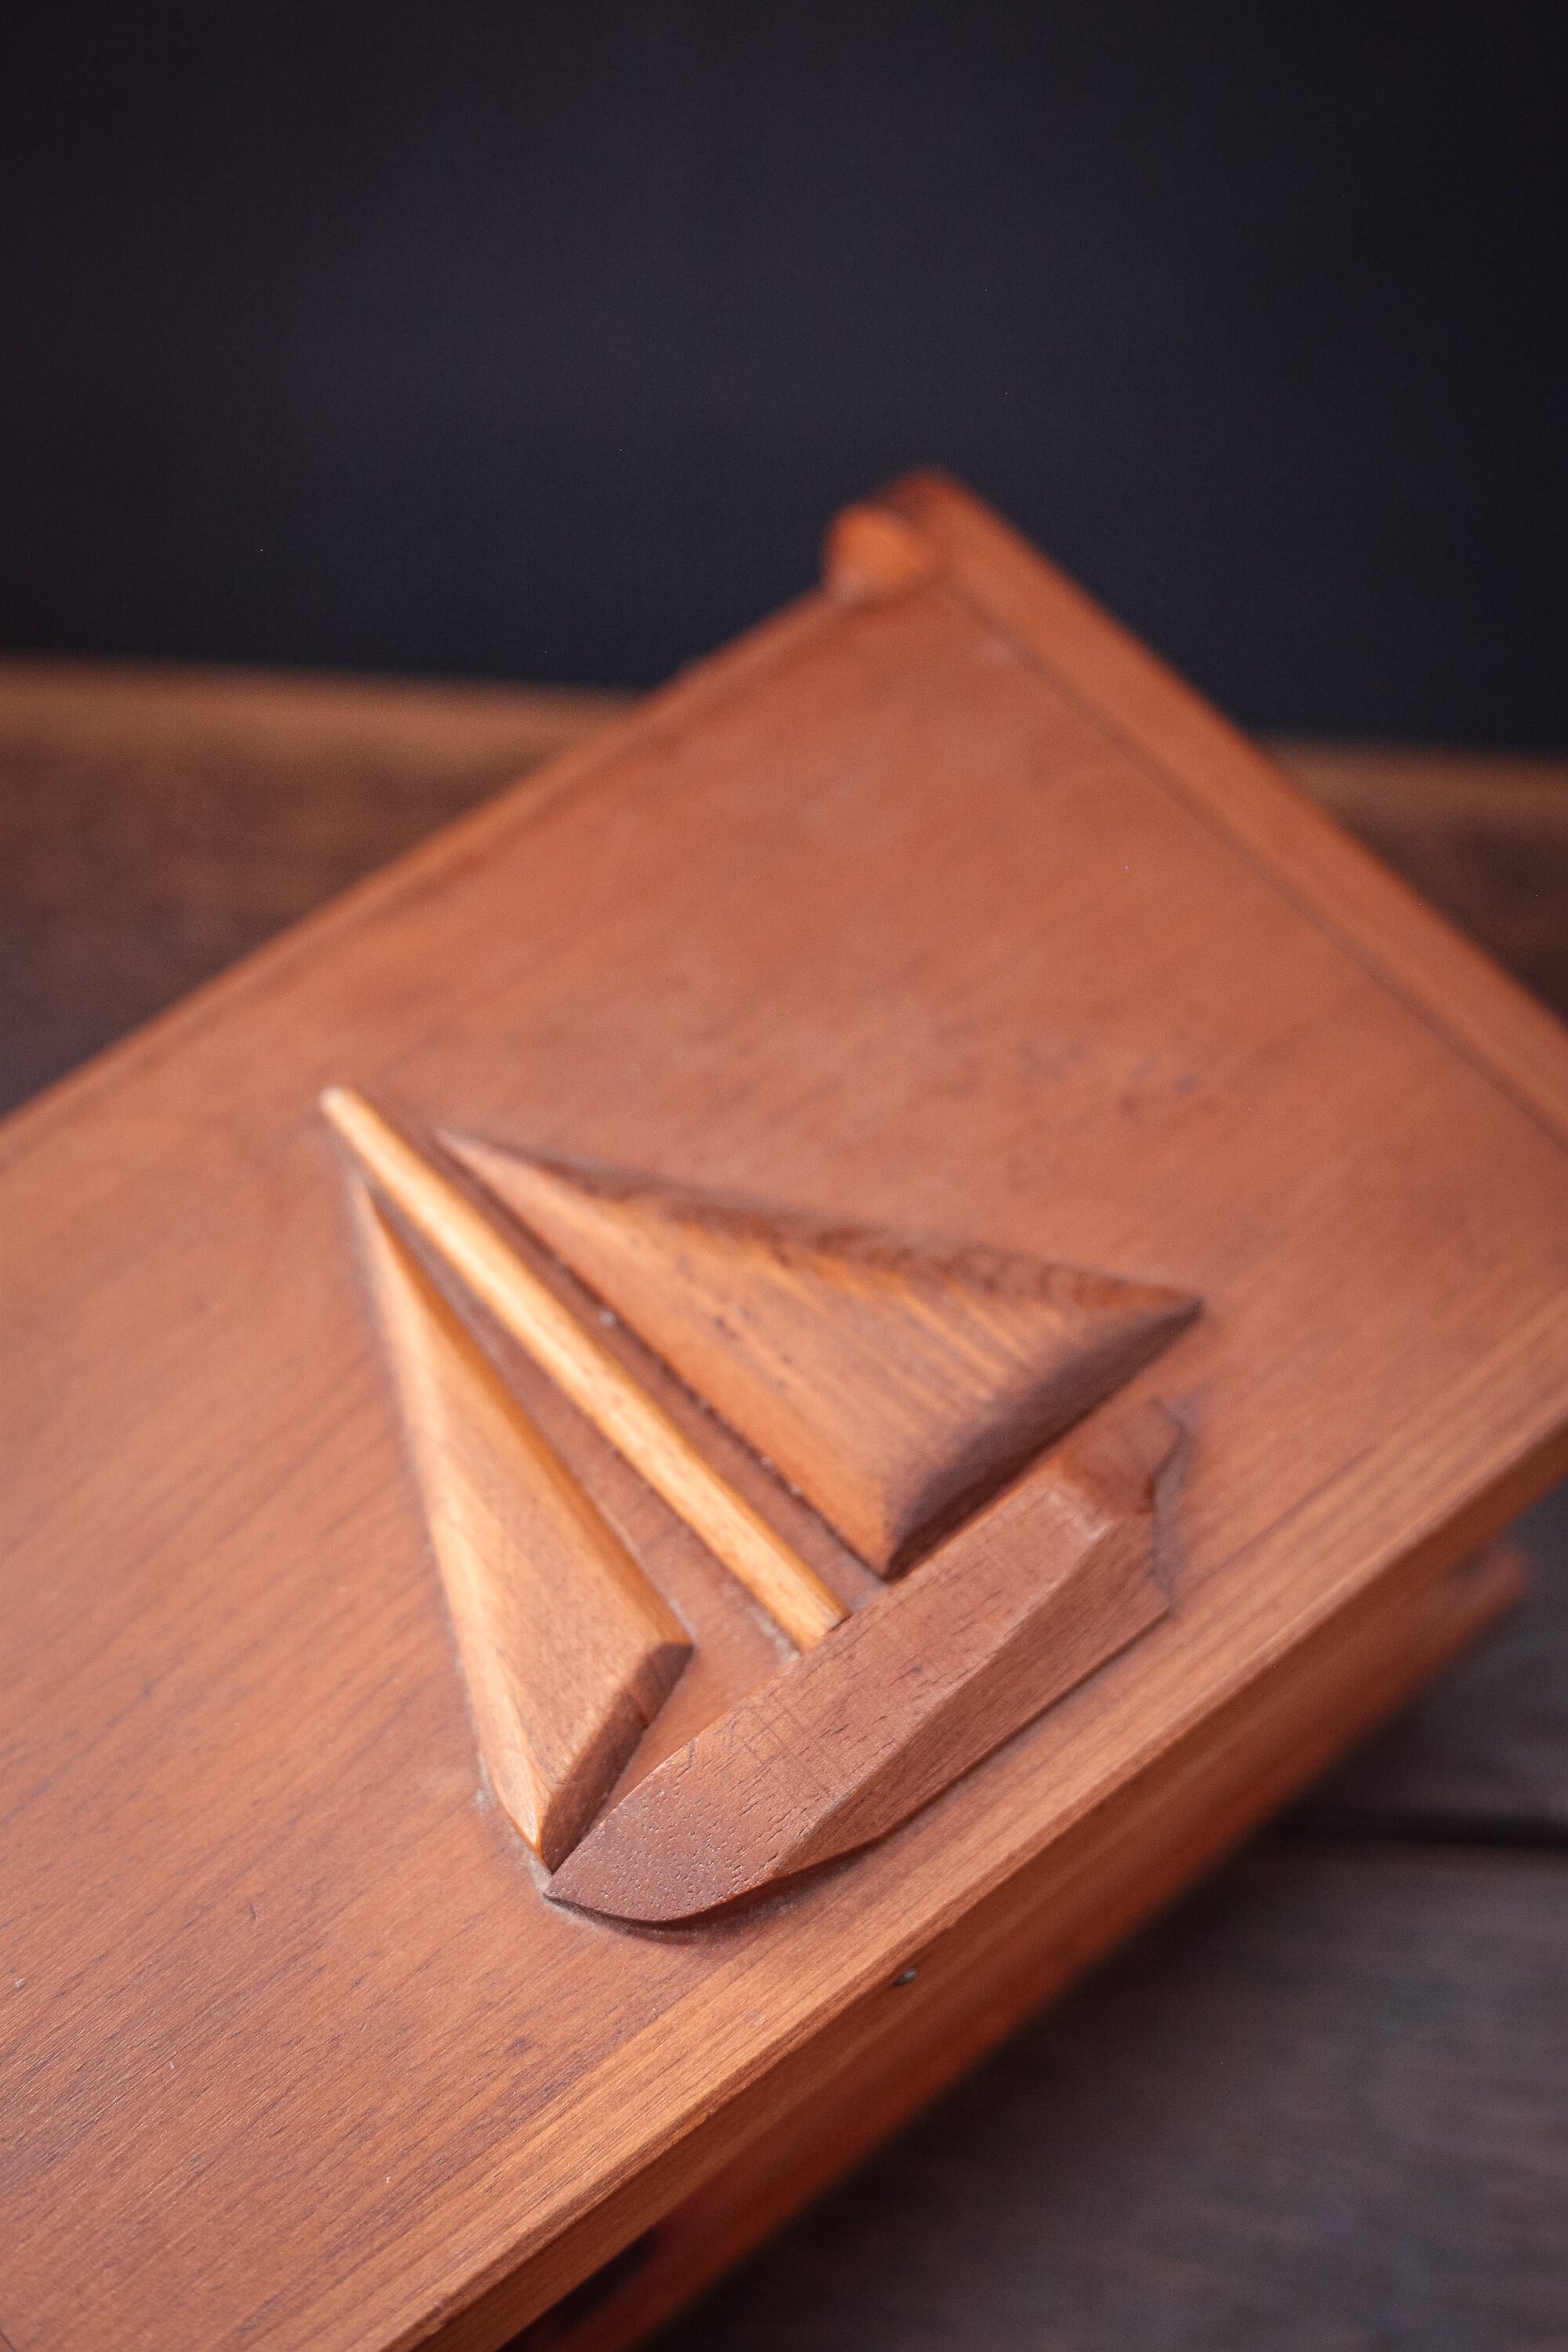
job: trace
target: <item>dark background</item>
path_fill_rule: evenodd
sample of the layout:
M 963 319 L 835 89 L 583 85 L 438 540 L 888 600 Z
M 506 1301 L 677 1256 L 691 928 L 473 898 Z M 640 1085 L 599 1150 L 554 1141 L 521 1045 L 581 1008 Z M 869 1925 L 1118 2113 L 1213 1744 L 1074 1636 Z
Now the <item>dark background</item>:
M 635 684 L 652 680 L 805 585 L 832 508 L 909 463 L 935 458 L 968 478 L 1245 720 L 1276 727 L 1548 746 L 1568 743 L 1568 348 L 1563 261 L 1568 174 L 1568 9 L 1484 7 L 819 5 L 125 5 L 17 10 L 3 70 L 0 636 L 17 647 L 218 657 Z

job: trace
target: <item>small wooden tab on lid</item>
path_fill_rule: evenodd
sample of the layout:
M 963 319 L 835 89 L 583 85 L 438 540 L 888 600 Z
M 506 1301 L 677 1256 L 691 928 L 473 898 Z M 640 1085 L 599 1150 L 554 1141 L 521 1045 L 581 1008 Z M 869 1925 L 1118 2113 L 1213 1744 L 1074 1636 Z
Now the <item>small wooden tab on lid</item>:
M 889 509 L 868 501 L 852 506 L 836 517 L 824 540 L 823 586 L 837 602 L 851 604 L 874 604 L 890 600 L 937 577 L 942 566 L 935 545 L 913 524 Z

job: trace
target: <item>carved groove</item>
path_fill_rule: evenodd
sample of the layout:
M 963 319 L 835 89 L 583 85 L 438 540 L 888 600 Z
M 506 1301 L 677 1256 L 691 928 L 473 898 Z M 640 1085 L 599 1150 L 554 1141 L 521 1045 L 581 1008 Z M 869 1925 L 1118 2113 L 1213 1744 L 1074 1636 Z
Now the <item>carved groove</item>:
M 682 1381 L 797 1488 L 870 1567 L 894 1573 L 1163 1349 L 1197 1311 L 1187 1294 L 998 1252 L 911 1243 L 886 1234 L 746 1209 L 637 1180 L 537 1160 L 454 1137 L 452 1153 L 670 1365 Z
M 601 1805 L 691 1654 L 684 1630 L 547 1444 L 380 1212 L 361 1194 L 362 1219 L 372 1279 L 486 1761 L 498 1795 L 524 1836 L 552 1870 L 567 1855 Z
M 670 1921 L 704 1913 L 865 1844 L 896 1826 L 1163 1614 L 1166 1604 L 1152 1562 L 1154 1484 L 1177 1439 L 1176 1426 L 1157 1404 L 1101 1414 L 944 1545 L 910 1578 L 876 1600 L 816 1651 L 793 1662 L 638 1785 L 596 1825 L 552 1879 L 552 1897 L 626 1920 Z

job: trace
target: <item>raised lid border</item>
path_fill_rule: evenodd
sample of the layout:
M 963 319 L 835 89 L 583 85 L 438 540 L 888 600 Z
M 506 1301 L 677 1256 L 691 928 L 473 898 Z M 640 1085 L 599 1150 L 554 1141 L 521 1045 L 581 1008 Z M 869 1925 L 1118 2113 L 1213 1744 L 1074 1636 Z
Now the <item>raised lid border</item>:
M 1270 759 L 1066 575 L 959 486 L 933 470 L 907 475 L 870 503 L 907 520 L 936 551 L 934 575 L 1013 635 L 1044 673 L 1164 783 L 1219 824 L 1280 890 L 1550 1132 L 1568 1145 L 1568 1034 L 1554 1015 L 1300 791 Z

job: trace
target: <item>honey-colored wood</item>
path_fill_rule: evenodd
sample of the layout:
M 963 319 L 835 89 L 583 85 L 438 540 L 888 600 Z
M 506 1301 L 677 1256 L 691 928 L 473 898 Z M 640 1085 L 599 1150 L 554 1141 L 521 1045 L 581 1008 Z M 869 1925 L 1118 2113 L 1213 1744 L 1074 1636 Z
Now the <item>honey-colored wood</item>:
M 704 1913 L 858 1848 L 892 1829 L 1163 1614 L 1167 1601 L 1153 1572 L 1153 1485 L 1177 1441 L 1176 1426 L 1157 1403 L 1126 1412 L 1109 1407 L 951 1538 L 896 1589 L 879 1597 L 807 1657 L 797 1659 L 637 1786 L 585 1838 L 553 1877 L 552 1895 L 613 1916 L 660 1923 Z
M 945 1542 L 909 1591 L 861 1613 L 805 1675 L 786 1668 L 642 1780 L 571 1863 L 567 1861 L 691 1651 L 674 1618 L 378 1213 L 365 1215 L 372 1265 L 492 1780 L 565 1900 L 609 1916 L 660 1922 L 702 1914 L 881 1836 L 1163 1613 L 1151 1547 L 1153 1479 L 1175 1444 L 1175 1427 L 1156 1405 L 1096 1421 Z M 681 1371 L 697 1365 L 744 1434 L 772 1439 L 767 1409 L 779 1399 L 803 1426 L 774 1449 L 822 1495 L 813 1459 L 834 1453 L 853 1481 L 858 1433 L 884 1515 L 877 1567 L 995 1488 L 1025 1446 L 1037 1448 L 1143 1364 L 1194 1313 L 1196 1302 L 1016 1257 L 930 1249 L 617 1185 L 453 1145 L 525 1220 L 662 1339 Z M 329 1088 L 321 1102 L 331 1123 L 426 1241 L 672 1504 L 721 1475 L 443 1175 L 352 1090 Z
M 691 1654 L 685 1631 L 524 1412 L 384 1217 L 365 1200 L 361 1213 L 367 1258 L 482 1747 L 497 1795 L 548 1869 L 563 1862 L 592 1820 Z
M 941 575 L 953 591 L 1010 632 L 1066 694 L 1089 709 L 1114 714 L 1113 731 L 1126 752 L 1224 832 L 1235 849 L 1266 874 L 1289 875 L 1326 929 L 1369 960 L 1386 984 L 1432 1012 L 1446 1034 L 1561 1135 L 1568 1131 L 1568 1079 L 1562 1062 L 1562 1025 L 1482 951 L 1454 933 L 1383 866 L 1288 784 L 1275 763 L 1010 529 L 936 472 L 909 475 L 879 501 L 925 536 Z
M 875 2030 L 890 2066 L 931 1962 L 977 1981 L 1004 1932 L 1038 1939 L 1040 1990 L 1194 1868 L 1402 1686 L 1429 1600 L 1466 1554 L 1568 1463 L 1568 1050 L 1560 1030 L 972 501 L 927 481 L 901 493 L 941 559 L 925 583 L 860 604 L 814 595 L 57 1089 L 0 1131 L 5 1643 L 0 1658 L 7 1995 L 0 2019 L 0 2331 L 26 2352 L 384 2352 L 428 2341 L 494 2348 L 821 2095 Z M 546 1900 L 514 1826 L 485 1789 L 321 1089 L 345 1076 L 421 1126 L 871 1226 L 1120 1271 L 1202 1297 L 1205 1312 L 1127 1394 L 1166 1396 L 1191 1441 L 1162 1525 L 1170 1613 L 902 1825 L 848 1861 L 709 1925 L 631 1930 Z M 599 1457 L 563 1421 L 551 1441 L 602 1509 Z M 777 1668 L 771 1654 L 712 1694 L 718 1714 Z
M 322 1108 L 374 1180 L 518 1342 L 540 1361 L 572 1399 L 764 1606 L 794 1642 L 809 1647 L 843 1619 L 844 1607 L 809 1567 L 705 1458 L 680 1430 L 494 1231 L 458 1188 L 352 1089 L 335 1086 L 322 1093 Z
M 867 1563 L 883 1574 L 905 1566 L 943 1529 L 1155 1356 L 1193 1318 L 1198 1302 L 1178 1292 L 994 1251 L 915 1241 L 772 1210 L 761 1212 L 626 1176 L 554 1166 L 453 1137 L 452 1151 L 830 1522 Z
M 548 758 L 574 747 L 626 708 L 626 696 L 540 687 L 0 656 L 0 1109 L 8 1109 L 314 908 Z M 1342 743 L 1289 739 L 1268 746 L 1281 768 L 1550 1005 L 1568 1007 L 1568 764 L 1560 758 L 1388 743 Z
M 879 603 L 931 583 L 942 571 L 941 556 L 929 537 L 888 505 L 867 503 L 852 507 L 837 517 L 826 535 L 823 557 L 823 583 L 826 593 L 848 604 Z
M 1432 746 L 1286 740 L 1270 747 L 1289 776 L 1561 1015 L 1568 1006 L 1568 760 L 1512 752 L 1468 751 Z
M 0 655 L 0 1110 L 16 1103 L 486 796 L 575 744 L 625 706 L 625 696 L 543 687 L 319 675 L 307 672 Z
M 625 2352 L 802 2207 L 853 2168 L 1045 2002 L 1311 1778 L 1346 1736 L 1377 1720 L 1519 1600 L 1523 1562 L 1506 1539 L 1429 1589 L 1357 1617 L 1340 1640 L 1291 1655 L 1226 1722 L 1224 1740 L 1194 1743 L 1194 1755 L 1121 1810 L 1110 1834 L 1065 1838 L 1042 1866 L 988 1903 L 984 1914 L 921 1951 L 837 2028 L 833 2050 L 788 2088 L 775 2082 L 763 2130 L 731 2117 L 718 2161 L 699 2163 L 702 2183 L 523 2333 L 518 2352 Z M 442 2332 L 439 2352 L 465 2352 L 489 2341 L 506 2304 L 500 2294 L 489 2311 Z M 1327 1691 L 1335 1693 L 1331 1729 L 1323 1709 Z

